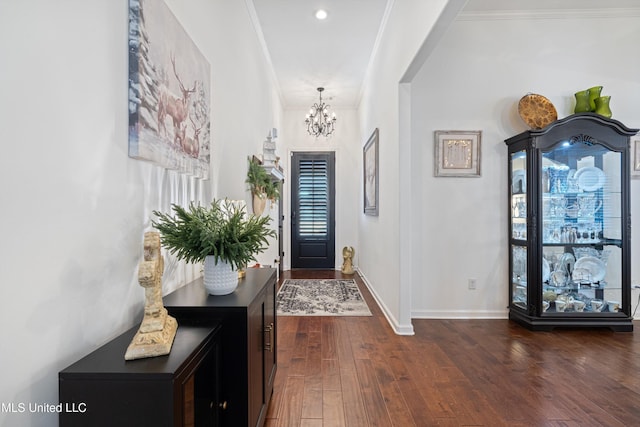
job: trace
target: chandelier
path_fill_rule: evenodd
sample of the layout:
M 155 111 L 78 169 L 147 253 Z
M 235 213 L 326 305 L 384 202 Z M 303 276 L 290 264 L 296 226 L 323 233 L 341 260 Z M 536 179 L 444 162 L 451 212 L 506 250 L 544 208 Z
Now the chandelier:
M 321 87 L 317 89 L 319 93 L 319 103 L 314 103 L 310 110 L 309 114 L 306 115 L 305 123 L 307 126 L 308 133 L 316 137 L 321 136 L 327 137 L 333 133 L 334 129 L 334 125 L 337 119 L 335 113 L 329 114 L 329 105 L 325 105 L 322 100 L 322 93 L 325 89 Z

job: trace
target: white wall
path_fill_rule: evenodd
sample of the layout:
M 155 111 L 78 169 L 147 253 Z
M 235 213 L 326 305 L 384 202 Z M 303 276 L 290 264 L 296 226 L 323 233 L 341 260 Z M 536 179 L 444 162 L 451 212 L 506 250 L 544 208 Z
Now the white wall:
M 277 153 L 282 159 L 282 164 L 285 169 L 285 184 L 283 204 L 283 212 L 290 212 L 291 190 L 291 153 L 303 151 L 323 151 L 336 153 L 335 178 L 336 249 L 335 268 L 340 269 L 343 261 L 341 249 L 345 246 L 353 246 L 356 251 L 353 265 L 358 266 L 359 253 L 363 250 L 358 240 L 357 224 L 359 216 L 363 209 L 360 190 L 362 179 L 362 154 L 361 137 L 358 127 L 358 118 L 356 110 L 331 108 L 338 118 L 335 133 L 328 138 L 321 137 L 316 138 L 308 134 L 304 122 L 305 115 L 309 110 L 285 109 L 283 125 L 277 147 Z M 289 269 L 291 264 L 291 229 L 290 216 L 285 214 L 284 232 L 285 269 Z
M 412 135 L 423 167 L 416 176 L 417 192 L 421 201 L 421 251 L 414 255 L 422 264 L 423 278 L 413 284 L 412 313 L 414 317 L 505 317 L 508 292 L 507 201 L 507 160 L 505 139 L 528 128 L 517 114 L 517 102 L 528 92 L 542 94 L 553 102 L 560 118 L 572 113 L 574 92 L 597 85 L 604 85 L 603 94 L 612 96 L 613 117 L 630 127 L 640 127 L 637 104 L 640 97 L 640 57 L 635 54 L 640 36 L 640 12 L 620 14 L 616 17 L 577 11 L 561 19 L 544 19 L 539 15 L 513 14 L 508 20 L 477 16 L 471 22 L 462 15 L 451 27 L 413 81 L 411 87 Z M 434 178 L 433 173 L 433 130 L 482 130 L 482 178 Z M 640 181 L 634 179 L 631 186 L 633 225 L 632 260 L 640 258 Z M 633 261 L 633 281 L 640 281 L 640 264 Z M 477 290 L 468 290 L 468 278 L 477 278 Z M 637 300 L 637 289 L 632 296 L 632 304 Z
M 127 157 L 127 39 L 128 5 L 126 1 L 99 0 L 31 1 L 11 0 L 0 2 L 0 139 L 3 149 L 0 165 L 2 211 L 0 225 L 0 330 L 2 341 L 0 356 L 0 404 L 36 403 L 54 404 L 58 401 L 57 372 L 134 325 L 142 315 L 143 291 L 137 281 L 137 265 L 140 258 L 143 232 L 149 228 L 152 209 L 168 209 L 169 204 L 220 197 L 248 198 L 245 188 L 246 156 L 259 150 L 268 129 L 278 126 L 281 110 L 244 2 L 199 0 L 166 2 L 212 66 L 212 180 L 200 182 Z M 0 426 L 57 426 L 57 414 L 1 413 Z M 165 276 L 165 293 L 199 275 L 199 269 L 167 260 Z
M 408 270 L 400 269 L 411 252 L 405 242 L 401 243 L 401 222 L 406 213 L 403 207 L 409 190 L 406 183 L 407 165 L 400 163 L 400 86 L 401 80 L 446 4 L 445 0 L 427 2 L 415 0 L 393 2 L 384 31 L 379 41 L 378 49 L 366 80 L 359 109 L 361 141 L 362 146 L 375 128 L 379 128 L 379 217 L 360 215 L 358 228 L 360 245 L 359 270 L 396 331 L 402 334 L 413 334 L 413 329 L 410 322 L 410 306 L 411 278 L 404 275 Z
M 218 197 L 246 201 L 248 212 L 252 213 L 252 196 L 245 181 L 247 172 L 248 158 L 254 155 L 261 156 L 264 142 L 271 128 L 281 128 L 282 110 L 279 95 L 244 1 L 215 1 L 213 6 L 194 4 L 177 0 L 171 2 L 180 6 L 191 19 L 203 21 L 198 27 L 211 47 L 211 62 L 213 91 L 212 96 L 212 147 L 212 169 L 216 175 L 213 179 L 214 194 Z M 269 249 L 255 257 L 260 264 L 271 265 L 277 256 L 277 240 L 269 238 Z M 277 230 L 277 209 L 272 209 L 267 213 L 272 217 L 271 228 Z

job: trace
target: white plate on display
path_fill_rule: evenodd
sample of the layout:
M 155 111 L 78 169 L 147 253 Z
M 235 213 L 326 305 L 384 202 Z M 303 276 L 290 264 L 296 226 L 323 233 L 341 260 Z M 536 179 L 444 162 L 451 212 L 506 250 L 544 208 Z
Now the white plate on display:
M 584 282 L 582 281 L 591 282 L 592 279 L 591 274 L 591 273 L 588 269 L 584 268 L 575 268 L 572 273 L 572 280 L 576 282 Z
M 585 269 L 590 273 L 592 282 L 598 282 L 603 280 L 605 276 L 606 272 L 606 267 L 604 263 L 599 259 L 595 257 L 590 256 L 586 256 L 579 259 L 575 262 L 574 269 Z
M 512 194 L 521 194 L 526 192 L 526 170 L 520 169 L 513 171 L 512 176 Z
M 578 187 L 584 191 L 590 192 L 595 191 L 599 189 L 604 185 L 605 181 L 605 176 L 604 172 L 600 169 L 596 167 L 585 167 L 581 168 L 575 173 L 574 178 L 577 182 Z

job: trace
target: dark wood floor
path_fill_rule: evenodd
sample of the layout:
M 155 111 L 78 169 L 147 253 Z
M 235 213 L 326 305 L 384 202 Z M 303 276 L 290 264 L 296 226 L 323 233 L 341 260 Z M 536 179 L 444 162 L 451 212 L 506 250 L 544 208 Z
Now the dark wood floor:
M 413 320 L 415 336 L 399 336 L 394 333 L 361 280 L 355 277 L 373 313 L 373 317 L 278 317 L 278 370 L 273 397 L 268 412 L 266 426 L 339 427 L 382 426 L 640 426 L 640 340 L 635 333 L 616 333 L 605 330 L 557 330 L 553 332 L 531 332 L 507 320 Z M 340 272 L 293 272 L 285 272 L 284 278 L 325 277 L 342 277 Z

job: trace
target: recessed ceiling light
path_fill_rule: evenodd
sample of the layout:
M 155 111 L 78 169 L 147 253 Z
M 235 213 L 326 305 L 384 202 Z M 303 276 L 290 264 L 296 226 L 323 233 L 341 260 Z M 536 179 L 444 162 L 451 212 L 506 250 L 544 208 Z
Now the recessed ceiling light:
M 318 20 L 322 20 L 326 19 L 328 15 L 326 11 L 322 9 L 321 9 L 317 11 L 315 15 Z

